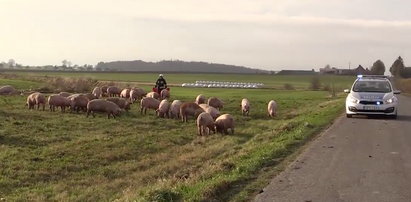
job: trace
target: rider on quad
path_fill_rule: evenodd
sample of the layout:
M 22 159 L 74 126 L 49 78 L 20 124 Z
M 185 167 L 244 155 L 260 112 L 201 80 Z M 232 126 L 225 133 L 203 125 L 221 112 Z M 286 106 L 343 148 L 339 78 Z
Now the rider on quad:
M 163 74 L 160 74 L 159 77 L 156 82 L 155 88 L 156 88 L 158 93 L 161 93 L 162 90 L 167 88 L 167 84 L 165 79 L 163 78 Z

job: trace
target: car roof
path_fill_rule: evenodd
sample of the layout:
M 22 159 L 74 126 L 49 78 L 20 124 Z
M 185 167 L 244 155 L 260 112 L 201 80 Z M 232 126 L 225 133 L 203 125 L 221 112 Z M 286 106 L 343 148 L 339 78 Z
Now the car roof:
M 359 78 L 356 80 L 369 81 L 390 81 L 386 78 Z
M 376 80 L 379 81 L 377 80 L 382 81 L 389 81 L 388 77 L 383 75 L 357 75 L 357 79 L 355 80 L 361 80 L 376 81 Z

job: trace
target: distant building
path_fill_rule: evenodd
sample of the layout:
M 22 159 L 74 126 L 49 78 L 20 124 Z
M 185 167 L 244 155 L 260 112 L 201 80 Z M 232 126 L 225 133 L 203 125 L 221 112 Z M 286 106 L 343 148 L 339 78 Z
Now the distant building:
M 277 75 L 315 75 L 319 73 L 314 71 L 316 70 L 313 69 L 311 70 L 282 70 L 277 73 Z
M 332 68 L 330 67 L 320 68 L 320 74 L 340 75 L 367 75 L 371 74 L 371 72 L 368 68 L 364 69 L 365 68 L 360 65 L 355 69 L 340 69 L 333 67 Z
M 320 74 L 338 74 L 338 70 L 340 70 L 334 67 L 331 68 L 331 67 L 327 65 L 325 68 L 320 68 L 320 71 L 319 69 Z

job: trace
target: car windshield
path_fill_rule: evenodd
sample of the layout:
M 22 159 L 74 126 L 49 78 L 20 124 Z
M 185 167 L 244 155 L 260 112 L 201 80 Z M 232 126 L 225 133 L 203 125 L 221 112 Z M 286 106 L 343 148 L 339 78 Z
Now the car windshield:
M 375 92 L 386 93 L 391 92 L 391 86 L 388 81 L 377 81 L 363 80 L 359 80 L 354 84 L 353 91 L 356 92 Z

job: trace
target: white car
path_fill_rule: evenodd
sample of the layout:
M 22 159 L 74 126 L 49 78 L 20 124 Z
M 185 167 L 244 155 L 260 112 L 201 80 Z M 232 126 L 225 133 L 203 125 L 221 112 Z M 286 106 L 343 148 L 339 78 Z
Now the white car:
M 352 86 L 351 90 L 347 89 L 343 91 L 349 94 L 346 99 L 346 116 L 350 118 L 354 115 L 360 114 L 363 115 L 385 115 L 395 119 L 397 116 L 398 104 L 398 100 L 395 94 L 400 94 L 400 91 L 394 91 L 391 83 L 386 76 L 368 75 L 358 75 L 358 77 Z

